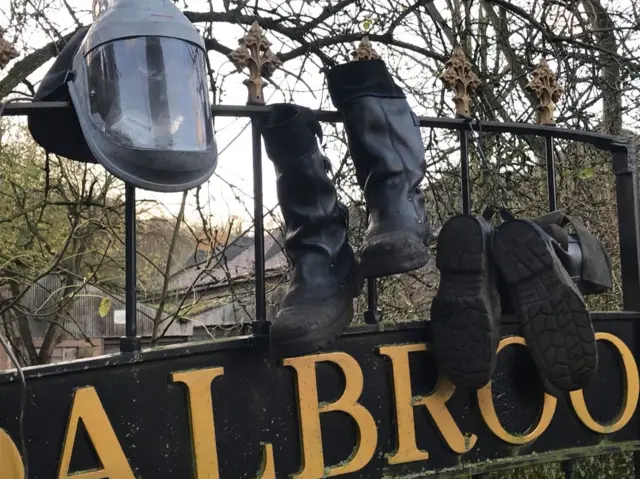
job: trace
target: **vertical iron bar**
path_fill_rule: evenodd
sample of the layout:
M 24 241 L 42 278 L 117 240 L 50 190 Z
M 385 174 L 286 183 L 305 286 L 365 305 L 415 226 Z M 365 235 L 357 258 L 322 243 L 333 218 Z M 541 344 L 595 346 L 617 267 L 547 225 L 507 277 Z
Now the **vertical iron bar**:
M 636 154 L 633 146 L 626 144 L 615 144 L 613 154 L 613 168 L 616 179 L 616 201 L 619 233 L 620 261 L 623 296 L 623 310 L 628 311 L 640 311 L 640 271 L 640 194 L 638 184 Z
M 377 287 L 377 283 L 376 278 L 367 278 L 367 299 L 368 309 L 365 313 L 365 323 L 370 324 L 378 324 L 380 317 L 380 312 L 377 307 L 378 297 Z
M 555 211 L 557 207 L 556 174 L 554 156 L 554 142 L 553 137 L 546 137 L 545 142 L 545 150 L 547 178 L 547 185 L 548 197 L 549 211 Z
M 636 479 L 640 478 L 640 451 L 636 451 L 633 453 L 634 469 L 634 476 Z
M 471 210 L 471 200 L 469 178 L 470 174 L 469 171 L 469 159 L 468 136 L 468 131 L 466 129 L 460 130 L 459 134 L 460 138 L 461 162 L 461 184 L 462 204 L 463 214 L 470 214 Z
M 268 325 L 266 317 L 265 266 L 264 233 L 263 214 L 262 153 L 261 136 L 256 117 L 251 119 L 252 135 L 253 177 L 255 240 L 255 289 L 256 315 L 255 320 L 252 325 L 252 331 L 254 335 L 268 334 Z
M 136 258 L 136 222 L 135 199 L 135 187 L 125 183 L 125 303 L 125 336 L 120 339 L 120 351 L 126 353 L 140 351 L 141 347 L 141 338 L 137 336 L 137 321 Z
M 562 462 L 561 466 L 564 473 L 564 475 L 565 479 L 573 479 L 574 475 L 574 460 L 567 460 Z
M 377 278 L 373 277 L 371 278 L 367 278 L 367 309 L 364 314 L 364 320 L 366 324 L 379 324 L 381 317 L 381 312 L 378 308 Z M 367 207 L 365 214 L 368 224 L 370 212 Z
M 635 146 L 626 142 L 615 142 L 612 146 L 612 168 L 615 175 L 615 186 L 620 252 L 620 261 L 623 297 L 623 311 L 640 311 L 640 297 L 638 293 L 640 289 L 640 188 L 637 173 L 637 160 Z M 640 479 L 640 451 L 635 451 L 633 455 L 634 467 L 634 477 Z M 634 325 L 634 334 L 637 344 L 640 337 L 640 324 L 636 321 Z M 634 356 L 637 362 L 638 353 L 637 346 L 634 350 Z

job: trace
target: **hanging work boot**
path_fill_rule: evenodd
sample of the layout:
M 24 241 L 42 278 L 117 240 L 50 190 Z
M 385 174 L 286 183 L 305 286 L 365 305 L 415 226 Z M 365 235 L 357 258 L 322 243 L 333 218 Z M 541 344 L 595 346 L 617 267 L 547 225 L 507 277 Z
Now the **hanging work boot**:
M 494 229 L 490 222 L 492 214 L 487 211 L 485 216 L 457 215 L 447 221 L 438 235 L 436 265 L 440 272 L 440 283 L 438 291 L 432 302 L 430 323 L 433 336 L 433 349 L 439 366 L 456 386 L 479 389 L 489 382 L 495 368 L 500 331 L 501 302 L 497 282 L 497 275 L 490 251 Z
M 260 118 L 260 126 L 269 158 L 274 162 L 277 178 L 277 193 L 286 228 L 285 251 L 293 266 L 289 287 L 270 329 L 270 346 L 279 356 L 292 356 L 312 353 L 328 345 L 343 333 L 353 318 L 353 298 L 359 294 L 362 284 L 358 277 L 354 254 L 348 242 L 348 209 L 338 203 L 336 190 L 325 169 L 327 160 L 319 150 L 316 135 L 321 138 L 322 132 L 319 124 L 310 110 L 290 104 L 275 104 L 271 112 Z
M 522 324 L 524 337 L 540 372 L 546 383 L 557 390 L 564 392 L 580 389 L 587 385 L 597 371 L 598 355 L 594 329 L 580 289 L 590 293 L 601 292 L 611 286 L 611 271 L 608 256 L 597 239 L 578 223 L 558 211 L 533 220 L 511 219 L 498 227 L 494 236 L 493 251 L 495 261 L 507 284 L 507 289 L 516 313 Z M 562 227 L 569 221 L 579 233 L 575 236 L 566 234 Z
M 329 92 L 334 105 L 342 114 L 350 152 L 355 166 L 358 183 L 363 190 L 367 206 L 370 212 L 368 226 L 360 253 L 361 270 L 364 277 L 378 277 L 411 271 L 424 266 L 427 261 L 426 245 L 429 235 L 429 228 L 425 212 L 425 200 L 420 185 L 426 171 L 424 149 L 417 118 L 410 108 L 403 92 L 394 82 L 381 59 L 348 62 L 334 67 L 327 72 Z

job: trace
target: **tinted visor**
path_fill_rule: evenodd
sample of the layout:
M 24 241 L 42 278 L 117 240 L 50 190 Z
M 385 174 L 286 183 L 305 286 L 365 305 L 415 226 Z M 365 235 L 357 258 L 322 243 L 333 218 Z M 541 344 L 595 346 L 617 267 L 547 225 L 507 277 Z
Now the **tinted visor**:
M 129 147 L 158 150 L 189 151 L 204 151 L 211 145 L 213 138 L 211 113 L 208 97 L 204 51 L 196 45 L 179 39 L 160 37 L 137 37 L 113 42 L 99 46 L 86 55 L 90 101 L 90 112 L 92 120 L 103 133 L 119 144 Z

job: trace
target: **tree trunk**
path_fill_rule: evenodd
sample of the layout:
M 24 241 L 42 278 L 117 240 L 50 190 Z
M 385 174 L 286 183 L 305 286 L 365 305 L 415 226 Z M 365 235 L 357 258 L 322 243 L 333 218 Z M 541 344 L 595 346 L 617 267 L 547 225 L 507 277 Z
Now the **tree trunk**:
M 608 134 L 619 135 L 622 128 L 622 94 L 620 84 L 620 66 L 616 57 L 618 46 L 615 34 L 615 25 L 608 13 L 599 0 L 584 0 L 583 3 L 592 27 L 595 31 L 595 37 L 599 46 L 610 53 L 601 52 L 599 59 L 603 97 L 603 132 Z

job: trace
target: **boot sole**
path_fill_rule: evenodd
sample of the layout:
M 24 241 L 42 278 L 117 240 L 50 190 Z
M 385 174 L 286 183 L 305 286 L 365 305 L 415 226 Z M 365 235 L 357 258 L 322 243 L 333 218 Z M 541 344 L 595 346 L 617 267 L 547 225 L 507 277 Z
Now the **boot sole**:
M 328 328 L 315 330 L 303 336 L 295 338 L 291 340 L 278 342 L 273 340 L 273 336 L 270 337 L 270 350 L 279 357 L 289 357 L 300 356 L 315 353 L 329 346 L 343 334 L 351 322 L 354 316 L 353 304 L 351 301 L 346 308 L 334 322 Z
M 436 264 L 441 273 L 440 285 L 431 307 L 431 319 L 430 323 L 433 335 L 433 349 L 439 366 L 456 386 L 479 389 L 488 383 L 495 367 L 497 344 L 499 336 L 497 321 L 491 306 L 489 268 L 489 242 L 478 219 L 471 216 L 458 216 L 448 221 L 439 233 L 436 260 Z
M 361 251 L 360 268 L 363 277 L 382 277 L 414 271 L 426 265 L 428 257 L 424 243 L 413 234 L 402 231 L 396 231 L 368 239 Z
M 529 221 L 515 220 L 500 226 L 495 234 L 493 248 L 495 260 L 506 281 L 508 290 L 522 325 L 523 335 L 535 362 L 543 378 L 551 387 L 564 392 L 581 389 L 587 385 L 596 372 L 598 360 L 597 348 L 593 326 L 582 296 L 539 229 Z

